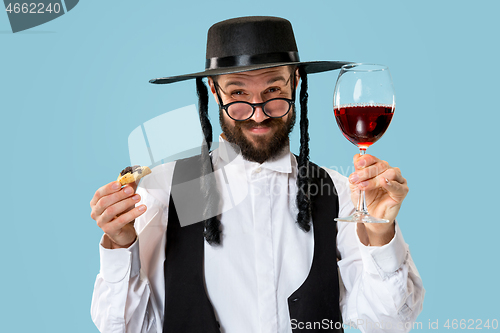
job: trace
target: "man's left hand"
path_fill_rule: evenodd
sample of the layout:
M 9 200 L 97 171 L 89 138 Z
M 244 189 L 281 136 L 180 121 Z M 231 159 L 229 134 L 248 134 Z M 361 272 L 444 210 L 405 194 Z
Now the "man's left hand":
M 409 190 L 406 179 L 402 177 L 400 169 L 396 167 L 391 167 L 387 162 L 368 154 L 362 155 L 356 154 L 354 157 L 355 172 L 350 175 L 349 178 L 351 193 L 351 198 L 355 206 L 357 206 L 359 194 L 359 190 L 365 190 L 366 202 L 369 213 L 374 217 L 388 220 L 391 222 L 386 224 L 371 223 L 364 224 L 369 238 L 370 245 L 382 245 L 388 242 L 394 234 L 394 221 L 400 209 L 401 205 Z

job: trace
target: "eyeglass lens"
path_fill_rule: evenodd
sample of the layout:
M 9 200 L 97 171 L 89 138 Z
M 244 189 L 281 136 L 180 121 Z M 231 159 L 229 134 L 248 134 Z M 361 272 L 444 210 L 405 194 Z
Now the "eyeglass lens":
M 277 99 L 268 101 L 263 107 L 264 111 L 268 116 L 273 117 L 281 117 L 289 111 L 290 105 L 286 100 Z M 247 119 L 252 115 L 253 109 L 251 105 L 246 103 L 240 102 L 242 103 L 235 103 L 230 105 L 227 109 L 229 116 L 234 119 Z

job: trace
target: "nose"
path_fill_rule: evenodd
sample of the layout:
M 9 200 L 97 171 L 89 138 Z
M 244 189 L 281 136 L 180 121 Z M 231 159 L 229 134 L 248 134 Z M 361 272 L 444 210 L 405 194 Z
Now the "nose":
M 256 107 L 255 106 L 255 111 L 251 119 L 258 123 L 262 122 L 268 118 L 269 118 L 263 111 L 262 107 L 260 106 Z
M 267 119 L 269 118 L 263 111 L 263 110 L 262 106 L 255 106 L 255 110 L 253 116 L 252 115 L 251 119 L 258 123 L 262 122 Z M 261 103 L 264 101 L 261 99 L 257 101 L 258 100 L 251 101 L 254 103 Z

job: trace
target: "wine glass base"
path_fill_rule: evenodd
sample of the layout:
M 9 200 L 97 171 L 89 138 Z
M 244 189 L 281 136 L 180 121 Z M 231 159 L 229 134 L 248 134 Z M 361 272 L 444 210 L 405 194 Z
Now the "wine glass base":
M 334 220 L 338 222 L 344 222 L 363 223 L 388 223 L 391 221 L 384 219 L 379 219 L 372 216 L 367 213 L 359 212 L 358 211 L 356 212 L 350 216 L 342 218 L 335 218 Z

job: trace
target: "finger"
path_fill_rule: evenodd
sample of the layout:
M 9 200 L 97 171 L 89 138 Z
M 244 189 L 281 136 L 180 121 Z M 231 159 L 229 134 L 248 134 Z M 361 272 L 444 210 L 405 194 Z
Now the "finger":
M 385 161 L 379 159 L 376 163 L 358 170 L 351 174 L 348 180 L 353 184 L 355 184 L 367 180 L 374 178 L 383 173 L 390 168 L 389 164 Z
M 136 194 L 126 199 L 120 201 L 108 207 L 101 215 L 106 221 L 110 221 L 114 218 L 123 214 L 127 211 L 133 208 L 140 200 L 140 195 Z
M 355 170 L 358 170 L 369 166 L 375 164 L 380 161 L 377 157 L 368 154 L 360 155 L 361 154 L 356 154 L 353 159 L 354 167 L 355 165 Z
M 408 185 L 405 183 L 403 184 L 398 182 L 394 180 L 390 180 L 384 177 L 380 176 L 379 177 L 379 182 L 384 189 L 390 194 L 393 199 L 404 198 L 407 194 L 409 191 Z
M 406 179 L 402 177 L 401 173 L 399 168 L 389 168 L 381 174 L 374 178 L 358 182 L 357 184 L 359 189 L 367 191 L 383 187 L 388 183 L 398 183 L 406 186 Z
M 129 223 L 133 222 L 147 210 L 147 208 L 145 205 L 141 205 L 136 207 L 117 217 L 102 226 L 101 229 L 112 238 L 124 228 Z
M 93 197 L 90 202 L 90 206 L 93 208 L 101 198 L 112 193 L 114 193 L 121 189 L 121 184 L 117 181 L 113 181 L 103 186 L 96 191 Z
M 126 184 L 122 189 L 117 192 L 101 197 L 97 203 L 94 206 L 91 213 L 91 217 L 95 220 L 107 209 L 112 205 L 120 201 L 132 196 L 135 192 L 135 188 L 129 185 L 131 184 Z
M 120 201 L 106 208 L 103 213 L 99 215 L 98 219 L 96 220 L 99 227 L 102 229 L 104 225 L 105 225 L 114 219 L 120 218 L 125 215 L 127 211 L 133 209 L 136 203 L 140 202 L 140 197 L 137 193 L 131 197 Z M 132 221 L 127 221 L 130 222 Z
M 134 191 L 135 192 L 138 186 L 137 185 L 135 181 L 130 183 L 129 183 L 123 186 L 128 186 L 132 187 L 132 188 Z
M 406 180 L 402 175 L 400 169 L 397 167 L 394 167 L 390 168 L 383 173 L 382 172 L 382 176 L 389 180 L 393 180 L 397 182 L 402 184 L 406 184 Z

